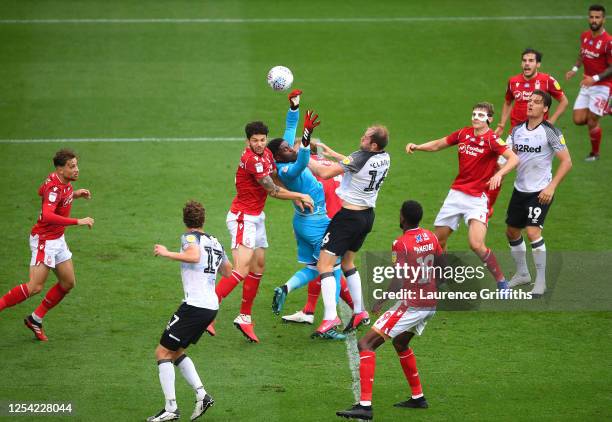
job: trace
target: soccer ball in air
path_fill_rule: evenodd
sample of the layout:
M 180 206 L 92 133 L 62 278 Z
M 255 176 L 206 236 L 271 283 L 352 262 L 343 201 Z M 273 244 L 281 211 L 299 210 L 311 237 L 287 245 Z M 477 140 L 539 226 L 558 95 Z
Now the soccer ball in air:
M 286 90 L 290 88 L 293 81 L 293 75 L 290 69 L 286 67 L 282 66 L 275 66 L 268 72 L 267 77 L 267 81 L 270 86 L 273 90 L 278 91 Z

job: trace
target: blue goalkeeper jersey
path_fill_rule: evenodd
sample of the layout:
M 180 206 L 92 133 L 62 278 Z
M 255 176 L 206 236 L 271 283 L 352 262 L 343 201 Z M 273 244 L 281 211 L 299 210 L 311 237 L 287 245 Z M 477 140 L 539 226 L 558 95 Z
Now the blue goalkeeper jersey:
M 310 159 L 310 148 L 305 148 L 301 146 L 298 153 L 296 162 L 284 163 L 276 162 L 278 177 L 289 190 L 310 195 L 314 202 L 314 212 L 302 212 L 294 203 L 295 213 L 301 216 L 322 215 L 326 215 L 326 209 L 325 198 L 322 184 L 318 181 L 307 167 Z M 299 110 L 293 111 L 289 110 L 286 119 L 286 129 L 283 137 L 290 145 L 294 144 L 298 121 L 299 121 Z

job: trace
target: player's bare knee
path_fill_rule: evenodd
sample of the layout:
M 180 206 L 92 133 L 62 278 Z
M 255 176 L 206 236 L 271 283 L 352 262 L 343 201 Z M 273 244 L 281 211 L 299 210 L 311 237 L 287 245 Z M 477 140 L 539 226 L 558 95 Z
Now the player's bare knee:
M 155 350 L 155 357 L 157 361 L 162 360 L 168 359 L 172 359 L 173 357 L 175 352 L 172 351 L 168 349 L 159 344 Z
M 70 279 L 72 280 L 60 280 L 59 283 L 61 288 L 66 292 L 70 291 L 71 290 L 75 287 L 76 283 L 76 280 L 74 279 Z
M 43 284 L 36 282 L 31 281 L 27 283 L 28 290 L 29 292 L 29 296 L 33 296 L 41 292 L 43 288 Z
M 527 236 L 530 242 L 540 239 L 542 231 L 539 227 L 532 226 L 528 226 L 526 230 Z
M 511 241 L 517 240 L 521 235 L 521 231 L 522 230 L 511 227 L 507 227 L 506 231 L 506 235 L 508 240 Z
M 483 241 L 479 240 L 474 240 L 470 239 L 469 244 L 472 251 L 479 255 L 486 251 L 486 248 Z
M 396 351 L 399 353 L 406 351 L 409 347 L 407 341 L 403 340 L 398 337 L 397 337 L 393 339 L 393 345 Z
M 360 352 L 365 351 L 371 351 L 373 350 L 372 345 L 366 337 L 362 337 L 358 342 L 358 349 Z

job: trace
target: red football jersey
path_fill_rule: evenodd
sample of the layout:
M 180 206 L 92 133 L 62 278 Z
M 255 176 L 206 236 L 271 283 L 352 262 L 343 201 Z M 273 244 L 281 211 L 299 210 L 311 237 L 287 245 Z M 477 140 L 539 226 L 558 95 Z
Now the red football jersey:
M 240 212 L 251 215 L 258 215 L 263 211 L 267 197 L 267 192 L 257 181 L 270 175 L 275 171 L 276 167 L 271 151 L 266 147 L 263 154 L 259 155 L 253 152 L 249 146 L 243 152 L 241 157 L 239 166 L 236 173 L 235 182 L 237 193 L 231 205 L 231 212 L 235 213 Z
M 534 90 L 541 90 L 549 93 L 555 100 L 560 100 L 564 94 L 558 82 L 550 75 L 543 73 L 538 73 L 528 81 L 524 76 L 521 72 L 521 74 L 514 76 L 509 79 L 505 96 L 506 101 L 514 101 L 511 113 L 511 129 L 520 123 L 527 120 L 527 108 L 529 99 Z M 546 114 L 544 119 L 548 119 L 548 114 Z
M 38 194 L 42 199 L 41 212 L 36 224 L 32 229 L 31 234 L 38 235 L 41 240 L 50 240 L 59 238 L 64 234 L 65 226 L 77 224 L 77 219 L 69 218 L 70 213 L 73 200 L 73 188 L 70 182 L 64 184 L 60 180 L 56 173 L 51 173 L 39 188 Z
M 404 279 L 403 289 L 408 292 L 413 292 L 411 297 L 407 298 L 405 302 L 407 306 L 418 307 L 435 307 L 437 302 L 435 299 L 430 299 L 426 298 L 428 293 L 432 293 L 436 291 L 436 280 L 434 268 L 434 261 L 436 256 L 443 254 L 443 251 L 436 237 L 431 231 L 418 227 L 418 228 L 407 230 L 393 242 L 392 250 L 394 265 L 398 264 L 403 268 L 405 264 L 409 269 L 408 277 Z
M 470 195 L 479 197 L 488 190 L 487 182 L 496 173 L 498 156 L 504 153 L 508 148 L 506 144 L 490 129 L 484 134 L 479 136 L 475 136 L 473 127 L 465 127 L 454 132 L 446 137 L 446 141 L 448 145 L 458 145 L 459 173 L 452 184 L 451 188 L 465 193 Z
M 323 179 L 313 174 L 318 181 L 322 184 L 326 203 L 326 210 L 327 214 L 330 219 L 342 208 L 342 201 L 336 193 L 336 189 L 340 186 L 342 178 L 342 174 L 330 179 Z M 332 162 L 315 154 L 310 157 L 322 164 L 328 166 L 332 164 Z
M 587 76 L 593 76 L 601 73 L 607 69 L 612 63 L 612 36 L 604 30 L 601 34 L 594 38 L 591 31 L 587 31 L 581 34 L 581 43 L 580 54 L 584 67 L 584 74 Z M 595 85 L 604 85 L 608 86 L 612 89 L 612 76 L 595 83 Z

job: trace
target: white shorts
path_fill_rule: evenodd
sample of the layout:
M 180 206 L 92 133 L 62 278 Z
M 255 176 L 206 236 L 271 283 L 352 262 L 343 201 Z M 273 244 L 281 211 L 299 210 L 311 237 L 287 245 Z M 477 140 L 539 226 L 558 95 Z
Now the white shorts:
M 68 260 L 73 256 L 67 245 L 63 234 L 60 238 L 49 240 L 40 240 L 38 235 L 31 236 L 30 237 L 31 259 L 30 266 L 35 266 L 42 263 L 48 267 L 54 268 L 59 264 Z
M 388 337 L 393 338 L 405 332 L 412 332 L 420 336 L 422 333 L 428 321 L 435 313 L 435 309 L 428 308 L 426 309 L 420 309 L 407 306 L 405 301 L 398 301 L 394 306 L 377 319 L 374 325 L 375 330 L 381 334 Z
M 488 197 L 484 193 L 479 197 L 469 195 L 457 190 L 451 189 L 445 200 L 443 205 L 435 219 L 434 226 L 449 226 L 454 232 L 459 227 L 460 219 L 463 218 L 467 226 L 472 218 L 487 225 L 488 207 Z
M 591 112 L 599 116 L 603 116 L 605 113 L 607 108 L 610 95 L 610 88 L 605 85 L 597 85 L 589 87 L 581 87 L 577 98 L 574 105 L 574 110 L 579 109 L 584 109 L 588 108 Z
M 226 223 L 231 236 L 231 248 L 235 249 L 241 244 L 252 249 L 268 247 L 265 225 L 265 213 L 263 212 L 256 216 L 246 214 L 239 212 L 235 214 L 230 211 L 227 215 Z

